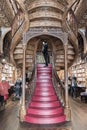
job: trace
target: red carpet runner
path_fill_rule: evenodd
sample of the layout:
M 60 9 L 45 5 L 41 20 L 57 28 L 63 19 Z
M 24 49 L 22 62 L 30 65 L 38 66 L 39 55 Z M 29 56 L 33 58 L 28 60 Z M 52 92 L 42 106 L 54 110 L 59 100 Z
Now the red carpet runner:
M 38 124 L 56 124 L 60 123 L 65 122 L 66 119 L 65 118 L 64 112 L 62 107 L 56 95 L 52 82 L 52 67 L 50 64 L 48 67 L 44 67 L 44 65 L 38 64 L 37 67 L 37 76 L 36 85 L 33 97 L 32 98 L 31 103 L 30 103 L 27 111 L 27 115 L 25 117 L 25 121 L 29 123 Z

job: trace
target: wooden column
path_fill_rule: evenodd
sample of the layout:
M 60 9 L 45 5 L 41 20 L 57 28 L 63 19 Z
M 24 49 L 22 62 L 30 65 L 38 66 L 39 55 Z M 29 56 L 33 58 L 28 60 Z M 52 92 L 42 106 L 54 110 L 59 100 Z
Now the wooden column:
M 23 37 L 23 78 L 22 83 L 23 81 L 22 86 L 22 96 L 20 110 L 20 116 L 19 114 L 20 118 L 20 121 L 23 122 L 24 121 L 24 117 L 26 114 L 25 101 L 25 59 L 26 45 L 26 34 L 24 34 Z
M 65 75 L 64 73 L 65 79 L 65 108 L 66 120 L 69 121 L 71 120 L 71 112 L 69 104 L 69 100 L 68 91 L 68 44 L 66 43 L 65 42 L 64 47 L 65 55 L 64 53 L 65 57 Z

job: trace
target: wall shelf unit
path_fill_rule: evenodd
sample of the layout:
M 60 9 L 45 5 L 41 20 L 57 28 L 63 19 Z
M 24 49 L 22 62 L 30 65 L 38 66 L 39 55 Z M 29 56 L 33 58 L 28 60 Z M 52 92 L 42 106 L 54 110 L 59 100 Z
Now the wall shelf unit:
M 87 73 L 86 75 L 87 71 L 87 64 L 85 60 L 81 60 L 81 58 L 79 58 L 78 57 L 77 62 L 76 62 L 72 65 L 73 66 L 69 68 L 69 74 L 72 78 L 73 76 L 77 77 L 77 79 L 78 85 L 83 85 L 81 86 L 87 87 L 87 82 L 86 84 L 87 77 Z

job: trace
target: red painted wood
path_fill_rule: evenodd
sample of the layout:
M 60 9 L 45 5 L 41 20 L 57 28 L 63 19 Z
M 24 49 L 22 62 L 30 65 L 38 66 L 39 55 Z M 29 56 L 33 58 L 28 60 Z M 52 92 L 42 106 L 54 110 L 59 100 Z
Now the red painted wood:
M 35 91 L 41 91 L 45 92 L 46 91 L 51 91 L 49 92 L 54 91 L 54 88 L 52 87 L 53 88 L 49 87 L 45 87 L 37 86 L 35 89 Z
M 25 119 L 25 121 L 33 124 L 56 124 L 65 122 L 66 118 L 64 114 L 63 116 L 55 117 L 53 117 L 49 118 L 51 117 L 46 118 L 48 117 L 45 118 L 41 117 L 39 118 L 30 116 L 26 116 Z
M 33 96 L 32 100 L 35 101 L 37 101 L 40 102 L 38 101 L 42 102 L 46 102 L 57 101 L 57 99 L 56 95 L 54 96 L 48 96 L 44 97 L 40 96 Z
M 31 102 L 29 107 L 31 107 L 35 108 L 33 107 L 38 108 L 52 108 L 59 107 L 60 106 L 60 102 L 59 101 L 49 102 L 44 102 L 46 103 L 42 102 L 32 102 L 34 101 Z
M 53 91 L 54 91 L 54 90 L 53 86 L 47 86 L 49 87 L 43 86 L 45 87 L 41 86 L 38 86 L 37 84 L 37 88 L 36 86 L 35 91 L 37 90 L 38 91 L 44 91 L 42 92 L 47 91 L 51 91 L 49 92 Z
M 48 74 L 42 73 L 44 74 L 39 75 L 41 74 L 37 74 L 37 78 L 40 76 L 47 76 L 52 77 L 52 74 Z
M 38 91 L 40 92 L 36 91 L 35 91 L 34 95 L 43 96 L 51 96 L 55 95 L 55 92 L 54 91 L 50 92 L 46 92 Z
M 37 82 L 35 83 L 42 83 L 40 82 L 48 83 L 52 84 L 52 79 L 37 79 Z
M 43 116 L 55 116 L 61 114 L 63 114 L 63 108 L 59 107 L 61 108 L 56 108 L 52 109 L 48 108 L 50 109 L 38 109 L 30 108 L 27 110 L 27 114 L 30 114 L 40 116 L 40 115 Z
M 64 111 L 59 100 L 56 95 L 54 87 L 52 81 L 52 65 L 48 64 L 50 65 L 48 67 L 44 67 L 44 65 L 40 64 L 38 64 L 37 67 L 37 76 L 36 85 L 33 96 L 31 100 L 31 104 L 30 102 L 29 106 L 27 110 L 27 113 L 25 117 L 25 121 L 33 124 L 56 124 L 61 123 L 66 121 L 66 118 L 64 114 Z
M 52 76 L 50 75 L 51 76 L 44 74 L 46 75 L 39 75 L 38 73 L 37 77 L 37 81 L 39 79 L 48 79 L 52 80 Z
M 51 73 L 47 73 L 43 71 L 44 72 L 37 72 L 37 75 L 47 75 L 51 76 L 53 74 Z
M 45 87 L 53 87 L 53 86 L 52 82 L 47 83 L 49 82 L 36 82 L 36 85 Z M 37 87 L 38 86 L 36 86 L 36 87 Z

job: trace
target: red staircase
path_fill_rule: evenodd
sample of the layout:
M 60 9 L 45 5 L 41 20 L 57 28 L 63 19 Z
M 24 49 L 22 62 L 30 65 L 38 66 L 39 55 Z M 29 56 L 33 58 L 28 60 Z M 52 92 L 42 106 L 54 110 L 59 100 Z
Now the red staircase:
M 44 67 L 44 65 L 40 64 L 38 64 L 37 67 L 37 77 L 35 90 L 30 104 L 29 105 L 27 112 L 27 115 L 25 117 L 25 122 L 31 123 L 34 124 L 55 124 L 62 123 L 66 121 L 66 117 L 65 117 L 63 108 L 62 107 L 60 102 L 59 101 L 57 96 L 56 95 L 52 82 L 52 66 L 50 63 L 48 67 Z

